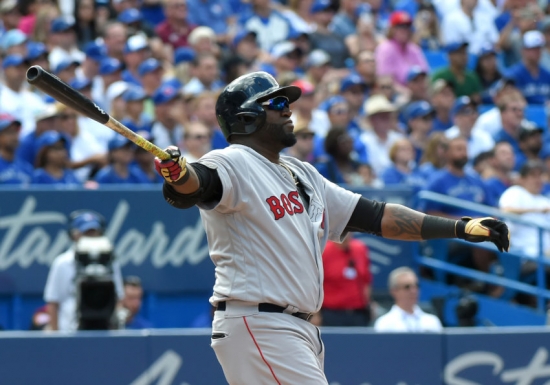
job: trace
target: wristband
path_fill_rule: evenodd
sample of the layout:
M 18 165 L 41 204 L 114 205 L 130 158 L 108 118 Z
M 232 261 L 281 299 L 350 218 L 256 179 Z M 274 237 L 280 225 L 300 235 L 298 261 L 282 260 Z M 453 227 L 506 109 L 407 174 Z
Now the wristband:
M 172 182 L 172 184 L 177 185 L 182 185 L 186 183 L 190 177 L 190 173 L 188 168 L 186 164 L 185 169 L 185 173 L 181 178 L 174 182 Z
M 458 233 L 457 230 L 458 223 L 459 221 L 437 216 L 426 215 L 423 220 L 421 227 L 421 238 L 426 240 L 431 239 L 452 238 L 456 238 Z M 464 229 L 464 225 L 462 228 Z

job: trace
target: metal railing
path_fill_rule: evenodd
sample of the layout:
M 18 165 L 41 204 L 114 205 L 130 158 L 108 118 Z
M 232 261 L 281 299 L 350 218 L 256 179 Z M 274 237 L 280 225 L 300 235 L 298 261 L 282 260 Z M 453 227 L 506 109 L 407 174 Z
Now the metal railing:
M 536 257 L 530 257 L 522 254 L 522 250 L 515 249 L 511 243 L 510 253 L 500 253 L 491 243 L 470 243 L 459 239 L 444 240 L 445 243 L 456 242 L 479 248 L 494 251 L 500 258 L 505 257 L 518 258 L 518 267 L 524 260 L 530 260 L 536 262 L 536 286 L 513 279 L 500 276 L 457 265 L 447 261 L 423 255 L 418 247 L 415 253 L 415 259 L 418 264 L 437 270 L 457 275 L 533 295 L 537 297 L 537 311 L 545 312 L 545 300 L 550 299 L 550 290 L 546 290 L 546 265 L 550 265 L 550 261 L 545 258 L 543 247 L 543 235 L 545 231 L 550 232 L 550 226 L 541 226 L 525 220 L 521 216 L 504 212 L 495 208 L 427 191 L 418 192 L 418 201 L 428 201 L 456 208 L 466 209 L 477 212 L 481 215 L 491 216 L 509 222 L 538 229 L 538 248 L 539 252 Z

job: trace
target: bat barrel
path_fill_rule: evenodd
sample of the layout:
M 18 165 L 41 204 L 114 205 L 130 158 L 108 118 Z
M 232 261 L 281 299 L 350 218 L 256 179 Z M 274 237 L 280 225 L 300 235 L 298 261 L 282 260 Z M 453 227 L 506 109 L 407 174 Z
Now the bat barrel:
M 31 66 L 27 71 L 26 76 L 28 83 L 33 84 L 40 76 L 44 71 L 40 66 Z

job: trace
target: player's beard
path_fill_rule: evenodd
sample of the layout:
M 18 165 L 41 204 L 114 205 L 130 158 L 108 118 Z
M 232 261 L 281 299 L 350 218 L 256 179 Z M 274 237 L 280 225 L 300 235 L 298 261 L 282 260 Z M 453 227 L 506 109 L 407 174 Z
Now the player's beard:
M 262 129 L 265 130 L 275 143 L 279 143 L 285 148 L 294 146 L 296 144 L 297 140 L 293 132 L 287 133 L 282 125 L 270 123 L 265 123 Z

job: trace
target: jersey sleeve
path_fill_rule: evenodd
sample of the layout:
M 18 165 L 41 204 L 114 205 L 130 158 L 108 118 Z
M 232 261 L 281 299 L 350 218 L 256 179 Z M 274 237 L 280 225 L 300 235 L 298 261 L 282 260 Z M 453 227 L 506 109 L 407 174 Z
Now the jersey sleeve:
M 329 222 L 329 239 L 336 242 L 341 242 L 345 236 L 344 230 L 347 225 L 356 206 L 361 196 L 360 194 L 354 193 L 339 186 L 323 178 L 324 187 L 326 196 L 326 211 L 329 219 L 328 224 Z

